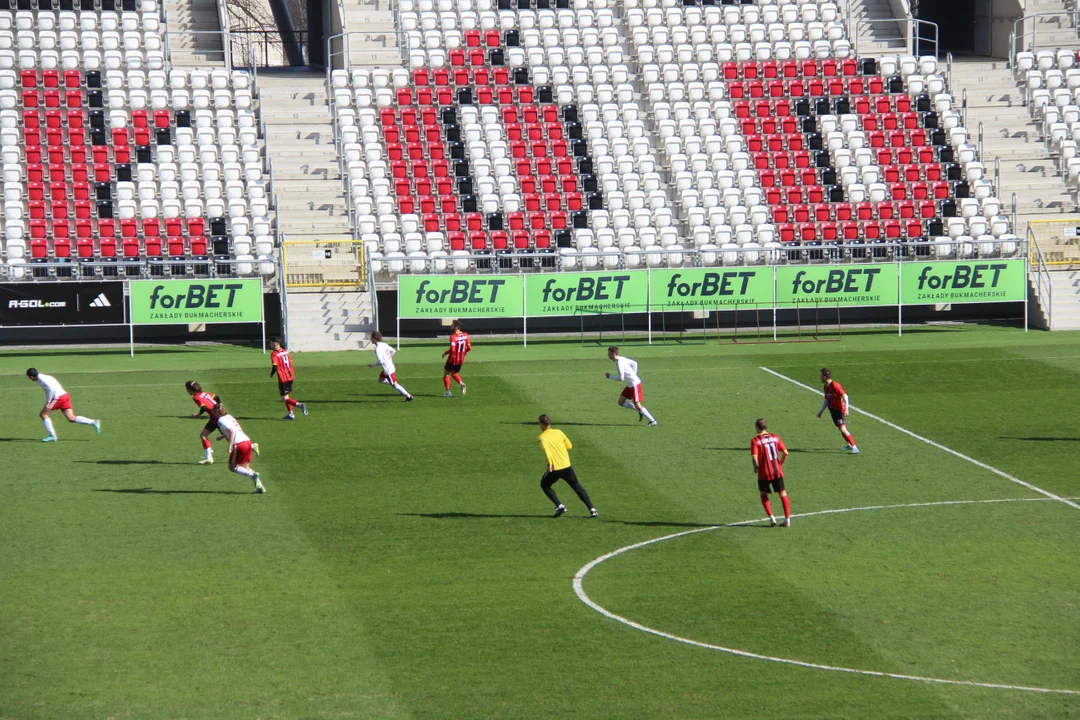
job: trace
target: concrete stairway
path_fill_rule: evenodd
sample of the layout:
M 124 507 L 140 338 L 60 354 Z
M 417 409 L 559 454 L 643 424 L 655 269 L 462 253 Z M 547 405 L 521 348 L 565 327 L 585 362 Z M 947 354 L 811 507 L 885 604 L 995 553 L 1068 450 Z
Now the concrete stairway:
M 850 38 L 851 42 L 857 45 L 858 55 L 865 57 L 875 57 L 888 54 L 902 54 L 907 52 L 906 34 L 907 30 L 906 23 L 894 22 L 895 14 L 888 0 L 863 0 L 850 6 L 851 17 L 850 24 L 854 37 Z
M 1051 271 L 1051 317 L 1050 330 L 1080 330 L 1080 272 L 1074 271 Z
M 343 26 L 348 33 L 349 63 L 351 67 L 399 67 L 404 64 L 398 42 L 396 23 L 392 10 L 391 0 L 341 0 L 344 15 Z
M 1023 94 L 1003 60 L 991 60 L 984 58 L 956 58 L 953 64 L 952 94 L 959 105 L 965 87 L 968 99 L 968 128 L 973 144 L 977 142 L 979 123 L 984 124 L 984 162 L 991 177 L 996 158 L 1001 162 L 1001 187 L 996 189 L 1006 213 L 1010 211 L 1012 193 L 1017 195 L 1017 226 L 1013 232 L 1024 238 L 1028 222 L 1037 219 L 1053 219 L 1076 211 L 1076 203 L 1058 175 L 1056 163 L 1045 147 L 1040 132 L 1031 119 L 1028 108 L 1023 106 Z
M 372 294 L 368 292 L 289 292 L 287 300 L 288 306 L 287 338 L 290 349 L 301 351 L 354 350 L 367 348 L 370 344 L 370 334 L 375 328 Z
M 1045 16 L 1029 21 L 1035 24 L 1023 28 L 1028 43 L 1021 50 L 1037 50 L 1080 47 L 1080 38 L 1068 17 Z M 1045 13 L 1069 13 L 1075 4 L 1072 0 L 1027 0 L 1024 15 L 1035 15 Z
M 328 240 L 352 238 L 326 94 L 325 77 L 322 73 L 284 71 L 259 73 L 257 80 L 263 121 L 266 129 L 266 149 L 273 167 L 274 189 L 279 201 L 277 220 L 279 229 L 285 240 Z
M 166 0 L 167 26 L 167 40 L 171 65 L 179 67 L 223 67 L 225 63 L 222 35 L 218 34 L 222 29 L 220 24 L 217 0 Z

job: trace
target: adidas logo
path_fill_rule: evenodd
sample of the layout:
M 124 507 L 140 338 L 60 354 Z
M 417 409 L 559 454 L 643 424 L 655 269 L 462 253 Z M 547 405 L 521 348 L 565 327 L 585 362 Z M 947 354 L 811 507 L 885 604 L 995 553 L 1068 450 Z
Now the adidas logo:
M 100 293 L 89 305 L 89 307 L 94 308 L 98 308 L 111 307 L 111 304 L 107 297 L 104 293 Z

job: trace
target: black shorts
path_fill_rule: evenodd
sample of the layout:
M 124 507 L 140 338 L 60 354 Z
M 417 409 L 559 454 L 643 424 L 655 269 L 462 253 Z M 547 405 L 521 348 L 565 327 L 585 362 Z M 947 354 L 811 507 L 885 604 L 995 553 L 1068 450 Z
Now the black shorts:
M 452 364 L 448 362 L 444 365 L 444 372 L 451 374 L 455 374 L 460 373 L 462 365 L 460 364 Z
M 278 381 L 279 391 L 280 395 L 284 396 L 291 393 L 293 385 L 293 381 Z
M 576 474 L 572 466 L 567 467 L 559 470 L 547 471 L 542 478 L 542 484 L 549 487 L 559 480 L 563 480 L 572 485 L 578 482 Z
M 833 421 L 836 426 L 841 426 L 846 424 L 843 411 L 834 410 L 830 407 L 829 411 Z
M 766 494 L 772 492 L 776 492 L 778 493 L 785 490 L 785 485 L 783 477 L 781 477 L 774 480 L 758 480 L 759 492 Z M 770 491 L 770 485 L 772 489 Z
M 209 435 L 218 430 L 217 420 L 211 419 L 205 424 L 203 432 Z

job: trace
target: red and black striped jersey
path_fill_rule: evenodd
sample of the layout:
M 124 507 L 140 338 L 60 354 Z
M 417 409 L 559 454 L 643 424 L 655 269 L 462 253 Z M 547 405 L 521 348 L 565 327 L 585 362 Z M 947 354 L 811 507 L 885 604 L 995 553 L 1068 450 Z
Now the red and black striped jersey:
M 775 480 L 783 477 L 782 456 L 787 450 L 779 436 L 767 432 L 763 432 L 753 438 L 751 444 L 751 455 L 757 459 L 758 480 Z
M 277 374 L 279 382 L 288 382 L 294 380 L 294 368 L 291 362 L 289 351 L 283 348 L 279 348 L 271 353 L 271 361 L 273 365 L 277 370 Z
M 449 340 L 450 346 L 447 362 L 452 365 L 462 365 L 468 352 L 471 350 L 471 342 L 468 334 L 464 332 L 460 331 L 451 335 Z
M 192 396 L 192 399 L 201 410 L 212 411 L 215 405 L 215 399 L 212 393 L 201 391 Z
M 844 397 L 846 393 L 840 384 L 834 380 L 830 383 L 824 386 L 824 396 L 830 410 L 838 411 L 842 412 L 845 409 L 844 404 Z

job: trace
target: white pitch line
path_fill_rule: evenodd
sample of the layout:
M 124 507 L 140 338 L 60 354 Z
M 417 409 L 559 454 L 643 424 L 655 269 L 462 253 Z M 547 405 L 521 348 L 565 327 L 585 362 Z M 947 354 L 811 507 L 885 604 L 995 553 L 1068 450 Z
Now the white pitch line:
M 751 520 L 685 531 L 626 546 L 595 559 L 580 569 L 573 578 L 574 591 L 580 600 L 594 610 L 608 618 L 635 629 L 660 637 L 700 648 L 718 651 L 742 657 L 819 670 L 930 683 L 1051 694 L 1080 695 L 1080 690 L 1046 688 L 1007 684 L 945 679 L 836 666 L 765 655 L 744 650 L 715 645 L 679 636 L 646 626 L 612 612 L 593 601 L 583 590 L 583 579 L 593 568 L 609 559 L 636 549 L 673 539 L 729 527 L 736 527 L 757 523 L 763 520 Z M 797 518 L 876 510 L 923 507 L 1024 502 L 1045 502 L 1047 498 L 1019 498 L 1012 499 L 948 501 L 874 506 L 828 510 L 792 515 Z
M 874 414 L 851 405 L 850 410 L 860 413 L 898 431 L 971 463 L 1026 488 L 1074 508 L 1080 511 L 1080 504 L 1055 494 L 1025 481 L 983 462 L 927 438 Z M 761 370 L 814 393 L 819 395 L 821 391 L 762 365 Z

